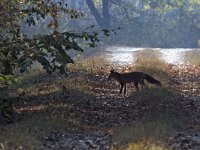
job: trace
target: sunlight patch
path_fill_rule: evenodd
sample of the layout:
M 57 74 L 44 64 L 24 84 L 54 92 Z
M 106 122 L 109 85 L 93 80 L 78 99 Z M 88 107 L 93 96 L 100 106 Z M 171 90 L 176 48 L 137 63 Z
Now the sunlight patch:
M 184 52 L 190 51 L 194 49 L 177 48 L 173 48 L 169 49 L 165 48 L 166 49 L 158 48 L 146 48 L 132 47 L 114 46 L 109 46 L 111 47 L 107 47 L 105 50 L 106 55 L 108 56 L 111 63 L 114 63 L 120 65 L 129 65 L 134 64 L 137 60 L 139 52 L 143 51 L 143 50 L 147 51 L 149 50 L 153 50 L 157 51 L 162 54 L 159 59 L 163 59 L 166 63 L 175 64 L 175 65 L 187 63 L 189 62 L 185 62 L 184 56 Z

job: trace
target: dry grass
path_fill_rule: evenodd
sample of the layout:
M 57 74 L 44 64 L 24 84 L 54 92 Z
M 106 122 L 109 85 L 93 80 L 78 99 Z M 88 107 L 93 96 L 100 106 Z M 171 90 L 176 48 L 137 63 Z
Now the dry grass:
M 74 117 L 69 111 L 71 101 L 86 100 L 90 98 L 93 98 L 94 94 L 90 91 L 85 79 L 81 76 L 77 78 L 73 74 L 66 78 L 60 76 L 56 74 L 49 75 L 39 69 L 34 69 L 36 70 L 31 70 L 27 73 L 23 74 L 17 78 L 17 83 L 9 88 L 11 92 L 8 94 L 15 96 L 19 96 L 19 98 L 15 105 L 21 119 L 15 123 L 6 126 L 0 125 L 0 149 L 10 149 L 11 147 L 15 149 L 19 149 L 23 146 L 24 149 L 33 149 L 37 145 L 42 144 L 41 137 L 48 136 L 52 131 L 63 132 L 66 128 L 70 128 L 78 125 L 78 121 Z M 63 86 L 65 86 L 65 90 L 63 90 Z M 66 96 L 62 95 L 65 94 Z
M 147 73 L 151 75 L 155 78 L 161 81 L 163 85 L 162 87 L 155 87 L 153 86 L 147 87 L 140 91 L 133 93 L 128 99 L 133 101 L 137 101 L 137 104 L 144 109 L 143 111 L 145 112 L 142 119 L 137 120 L 132 124 L 127 127 L 123 127 L 119 129 L 119 133 L 113 137 L 113 145 L 115 145 L 115 149 L 140 150 L 166 150 L 171 148 L 165 146 L 163 143 L 167 143 L 167 140 L 171 137 L 178 131 L 183 129 L 190 123 L 188 114 L 187 116 L 182 107 L 180 103 L 181 98 L 179 94 L 177 93 L 175 89 L 171 88 L 168 84 L 169 77 L 165 69 L 167 65 L 164 61 L 160 59 L 156 51 L 151 51 L 148 50 L 140 52 L 138 60 L 135 65 L 137 70 Z
M 112 150 L 172 150 L 166 146 L 165 146 L 161 144 L 155 144 L 151 141 L 144 140 L 144 141 L 137 142 L 133 143 L 129 143 L 127 146 L 121 147 L 112 146 L 111 149 Z
M 168 75 L 165 70 L 165 69 L 167 65 L 164 61 L 165 60 L 160 59 L 160 55 L 159 51 L 154 50 L 150 50 L 146 49 L 148 50 L 143 50 L 138 53 L 138 56 L 136 64 L 135 62 L 136 70 L 141 71 L 147 73 L 151 75 L 157 79 L 162 81 L 165 82 L 168 80 Z
M 68 93 L 79 96 L 79 95 L 84 94 L 92 94 L 92 92 L 90 91 L 86 81 L 85 77 L 78 75 L 75 74 L 77 73 L 69 73 L 68 77 L 67 78 L 59 75 L 55 73 L 56 74 L 49 75 L 45 72 L 43 70 L 39 70 L 35 69 L 36 70 L 32 70 L 27 73 L 20 75 L 22 76 L 17 77 L 17 84 L 11 86 L 10 90 L 16 94 L 14 95 L 21 95 L 19 94 L 26 95 L 33 95 L 31 96 L 43 95 L 53 93 L 59 93 L 63 92 L 63 86 L 65 86 Z
M 1 144 L 0 149 L 5 150 L 11 149 L 12 146 L 14 150 L 15 149 L 19 149 L 23 147 L 24 148 L 29 149 L 33 149 L 34 146 L 41 144 L 40 140 L 36 137 L 33 135 L 35 134 L 30 131 L 29 127 L 31 127 L 30 125 L 28 126 L 24 124 L 14 124 L 16 125 L 12 125 L 5 127 L 1 128 L 1 134 L 0 139 L 1 141 L 0 146 Z
M 97 69 L 98 68 L 103 66 L 108 63 L 107 57 L 106 59 L 105 56 L 101 56 L 101 55 L 99 56 L 91 56 L 88 58 L 84 58 L 80 56 L 76 57 L 74 62 L 76 63 L 69 65 L 69 70 L 73 70 L 71 71 L 75 70 L 77 71 L 84 70 L 90 73 L 95 73 Z
M 33 149 L 37 146 L 41 145 L 42 141 L 41 137 L 47 136 L 53 131 L 61 132 L 65 130 L 66 128 L 70 128 L 78 124 L 78 122 L 70 116 L 69 112 L 68 112 L 66 107 L 60 106 L 58 107 L 46 107 L 42 110 L 38 110 L 30 115 L 28 119 L 9 125 L 5 126 L 0 126 L 0 132 L 1 130 L 0 138 L 1 144 L 0 148 L 5 149 L 10 149 L 11 147 L 15 149 L 20 149 L 21 146 L 25 149 Z
M 119 128 L 119 132 L 113 137 L 113 141 L 114 149 L 138 150 L 142 149 L 143 150 L 166 150 L 171 148 L 167 147 L 166 144 L 169 138 L 173 137 L 176 133 L 183 130 L 190 124 L 189 115 L 185 112 L 180 103 L 180 96 L 171 88 L 164 87 L 162 88 L 146 88 L 140 91 L 135 93 L 128 98 L 133 101 L 137 101 L 139 108 L 143 108 L 144 113 L 142 118 L 137 120 L 133 123 L 128 126 Z
M 171 89 L 170 87 L 147 87 L 143 89 L 137 92 L 136 92 L 129 97 L 131 99 L 138 102 L 138 104 L 150 106 L 155 107 L 163 105 L 171 105 L 178 102 L 179 100 L 178 98 L 177 100 L 178 94 L 176 94 L 175 89 Z
M 142 142 L 141 142 L 130 144 L 129 143 L 127 150 L 170 150 L 170 148 L 165 147 L 167 146 L 161 146 L 163 145 L 156 144 L 146 141 Z
M 172 122 L 172 118 L 170 118 L 166 113 L 161 115 L 159 114 L 151 114 L 151 116 L 146 114 L 143 119 L 139 120 L 138 120 L 134 123 L 126 127 L 123 127 L 120 129 L 118 134 L 114 136 L 113 141 L 113 143 L 122 147 L 127 146 L 131 144 L 136 146 L 139 143 L 146 141 L 150 141 L 156 145 L 163 145 L 164 142 L 165 144 L 167 140 L 174 135 L 175 131 L 174 126 L 177 126 L 177 122 L 173 121 Z M 173 119 L 176 119 L 175 118 L 175 116 L 173 116 Z M 168 118 L 163 118 L 166 117 Z
M 14 85 L 11 89 L 16 92 L 15 95 L 22 94 L 23 97 L 29 98 L 28 96 L 33 95 L 36 100 L 41 98 L 48 100 L 61 101 L 60 96 L 63 90 L 62 87 L 65 86 L 68 97 L 64 100 L 64 104 L 62 104 L 40 107 L 39 105 L 35 113 L 28 119 L 8 126 L 0 127 L 0 148 L 8 149 L 9 145 L 13 145 L 18 149 L 22 144 L 27 150 L 41 143 L 40 134 L 48 134 L 50 131 L 59 129 L 60 132 L 66 128 L 76 126 L 78 122 L 68 111 L 68 101 L 86 100 L 90 98 L 94 98 L 89 86 L 87 83 L 87 74 L 91 74 L 96 73 L 98 67 L 104 66 L 107 62 L 106 58 L 102 57 L 92 57 L 85 59 L 79 57 L 75 59 L 75 64 L 69 66 L 69 70 L 70 72 L 68 78 L 64 78 L 55 74 L 50 76 L 40 70 L 31 71 L 27 74 L 22 75 L 18 79 L 18 84 Z M 140 106 L 149 107 L 148 110 L 143 119 L 139 120 L 127 127 L 120 129 L 118 134 L 113 139 L 113 143 L 120 146 L 119 147 L 112 146 L 113 150 L 117 149 L 138 150 L 167 150 L 163 143 L 174 134 L 175 130 L 181 127 L 182 123 L 181 112 L 177 114 L 171 107 L 171 104 L 178 103 L 177 95 L 174 92 L 165 86 L 161 88 L 146 88 L 130 96 L 129 99 L 137 101 Z M 148 50 L 140 53 L 136 66 L 137 70 L 145 72 L 151 75 L 163 83 L 166 83 L 168 79 L 168 75 L 165 71 L 166 64 L 158 58 L 157 52 Z M 52 95 L 53 99 L 50 99 Z
M 145 50 L 140 50 L 138 53 L 138 59 L 149 58 L 154 59 L 155 58 L 159 58 L 161 56 L 161 52 L 157 50 L 149 49 L 143 49 Z
M 200 50 L 190 50 L 192 51 L 188 51 L 184 52 L 185 62 L 189 62 L 192 66 L 193 65 L 199 66 L 200 64 Z
M 149 111 L 145 113 L 143 118 L 135 121 L 135 122 L 128 126 L 119 128 L 119 132 L 113 137 L 113 150 L 117 149 L 136 150 L 166 150 L 171 148 L 167 146 L 167 144 L 169 139 L 175 135 L 180 128 L 184 125 L 181 119 L 174 114 L 172 112 L 163 110 L 163 112 L 159 111 L 151 112 Z
M 51 75 L 46 74 L 40 67 L 28 70 L 28 72 L 20 75 L 16 78 L 17 83 L 9 87 L 9 94 L 13 96 L 19 96 L 19 98 L 15 105 L 17 110 L 21 114 L 18 116 L 22 119 L 15 123 L 5 126 L 0 124 L 0 149 L 10 149 L 11 147 L 15 149 L 19 149 L 23 147 L 25 149 L 33 149 L 37 145 L 42 144 L 41 137 L 47 136 L 53 131 L 61 132 L 68 128 L 73 127 L 78 125 L 78 121 L 74 118 L 73 113 L 69 113 L 70 107 L 70 103 L 78 101 L 82 101 L 95 98 L 93 93 L 92 93 L 88 84 L 87 83 L 87 74 L 95 73 L 96 69 L 101 66 L 105 63 L 105 59 L 102 57 L 92 57 L 87 59 L 77 58 L 74 65 L 69 66 L 70 71 L 67 78 L 61 76 L 55 73 Z M 83 70 L 86 73 L 82 74 Z

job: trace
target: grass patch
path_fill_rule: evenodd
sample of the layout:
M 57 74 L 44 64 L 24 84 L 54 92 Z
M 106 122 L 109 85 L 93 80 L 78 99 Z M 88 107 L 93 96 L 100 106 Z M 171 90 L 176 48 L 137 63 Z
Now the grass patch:
M 141 142 L 130 144 L 129 143 L 127 150 L 168 150 L 171 148 L 168 148 L 165 146 L 160 145 L 156 144 L 153 143 L 148 141 L 143 141 L 145 142 Z
M 155 144 L 151 141 L 149 141 L 145 140 L 147 141 L 142 141 L 133 143 L 129 143 L 127 146 L 121 147 L 114 147 L 116 146 L 111 147 L 111 150 L 169 150 L 171 149 L 161 144 L 159 145 L 160 144 Z
M 198 66 L 199 64 L 200 66 L 200 58 L 199 60 L 200 56 L 200 50 L 192 50 L 190 51 L 186 51 L 184 52 L 185 62 L 189 62 L 190 64 Z
M 35 134 L 30 131 L 32 129 L 28 128 L 32 126 L 27 127 L 27 125 L 23 124 L 15 124 L 5 127 L 0 127 L 1 133 L 0 138 L 1 144 L 0 148 L 4 150 L 11 149 L 11 148 L 16 149 L 20 149 L 20 147 L 28 148 L 29 149 L 33 149 L 34 146 L 41 144 L 40 140 L 35 136 L 33 135 Z
M 138 59 L 150 58 L 153 59 L 158 58 L 163 54 L 161 52 L 156 50 L 150 49 L 143 49 L 145 50 L 140 50 L 138 53 Z
M 61 106 L 59 107 L 48 107 L 33 113 L 32 113 L 26 117 L 30 119 L 27 119 L 20 122 L 5 126 L 0 126 L 0 130 L 1 134 L 0 133 L 1 148 L 4 149 L 12 149 L 12 148 L 16 149 L 20 149 L 21 146 L 25 149 L 34 149 L 36 146 L 41 145 L 42 141 L 41 137 L 47 136 L 53 131 L 61 132 L 65 130 L 66 128 L 70 128 L 77 125 L 78 122 L 70 116 L 70 115 L 66 108 Z
M 182 122 L 177 121 L 175 115 L 172 115 L 172 113 L 166 112 L 161 113 L 157 111 L 158 112 L 150 112 L 146 113 L 142 119 L 138 120 L 137 120 L 132 124 L 126 127 L 124 127 L 120 128 L 118 134 L 114 136 L 113 141 L 113 143 L 119 146 L 120 147 L 126 147 L 131 144 L 132 146 L 132 144 L 136 146 L 140 143 L 141 144 L 146 141 L 150 141 L 156 145 L 166 145 L 167 142 L 169 138 L 174 136 L 177 130 L 175 129 L 179 128 Z
M 137 101 L 138 107 L 136 108 L 141 108 L 143 113 L 142 118 L 137 120 L 133 123 L 128 126 L 119 128 L 119 132 L 113 137 L 113 144 L 115 149 L 140 150 L 138 149 L 151 150 L 163 150 L 170 149 L 170 147 L 167 147 L 168 141 L 170 138 L 174 136 L 177 132 L 182 131 L 190 125 L 189 114 L 183 110 L 181 103 L 181 99 L 179 95 L 172 89 L 165 87 L 161 88 L 146 88 L 142 90 L 135 93 L 128 98 L 133 101 Z
M 55 73 L 50 75 L 43 71 L 34 69 L 34 70 L 28 72 L 21 75 L 22 76 L 17 77 L 17 83 L 11 86 L 10 88 L 11 92 L 9 93 L 16 95 L 16 96 L 20 95 L 25 96 L 31 96 L 29 95 L 35 96 L 48 94 L 55 93 L 59 93 L 63 91 L 63 86 L 67 87 L 66 88 L 66 91 L 72 95 L 77 95 L 77 99 L 80 98 L 79 95 L 84 94 L 92 94 L 92 93 L 89 89 L 87 82 L 84 76 L 77 76 L 73 74 L 69 74 L 67 78 L 59 75 Z
M 175 103 L 177 103 L 178 99 L 178 95 L 175 91 L 175 89 L 173 89 L 166 87 L 145 87 L 145 88 L 137 92 L 136 92 L 129 97 L 129 98 L 134 100 L 138 102 L 138 104 L 143 105 L 145 105 L 151 107 L 151 106 L 155 107 L 163 105 L 168 106 L 166 105 L 171 105 Z
M 113 137 L 113 142 L 114 147 L 118 147 L 119 149 L 136 150 L 166 150 L 171 148 L 169 146 L 168 148 L 168 143 L 169 139 L 173 137 L 178 131 L 182 130 L 184 125 L 185 125 L 182 119 L 171 111 L 172 110 L 166 110 L 160 111 L 156 110 L 154 111 L 149 111 L 144 114 L 143 118 L 135 121 L 135 122 L 128 126 L 119 128 L 119 132 Z
M 152 118 L 150 119 L 155 120 L 155 118 L 161 118 L 168 119 L 168 121 L 172 122 L 172 123 L 177 125 L 177 129 L 179 128 L 181 129 L 182 127 L 181 126 L 184 121 L 186 121 L 189 123 L 189 119 L 188 122 L 187 120 L 189 116 L 188 112 L 185 112 L 183 107 L 182 104 L 182 99 L 180 94 L 174 89 L 170 87 L 162 87 L 158 88 L 152 87 L 148 88 L 148 87 L 131 95 L 130 95 L 129 99 L 133 101 L 137 101 L 137 103 L 139 106 L 144 108 L 148 116 L 148 118 Z M 174 121 L 172 120 L 177 120 L 177 123 L 173 123 Z M 184 126 L 188 125 L 185 122 Z M 172 121 L 170 118 L 171 115 Z M 179 121 L 180 123 L 180 124 L 178 123 Z
M 75 119 L 74 115 L 70 110 L 72 102 L 76 103 L 77 102 L 92 99 L 94 95 L 90 90 L 84 77 L 80 76 L 77 77 L 70 73 L 67 78 L 62 77 L 55 73 L 50 75 L 43 71 L 38 69 L 33 69 L 35 70 L 30 70 L 17 78 L 17 83 L 8 88 L 10 89 L 9 94 L 13 96 L 19 96 L 15 103 L 15 107 L 19 114 L 18 121 L 10 125 L 0 125 L 0 149 L 19 149 L 23 147 L 23 149 L 34 149 L 38 145 L 42 144 L 42 137 L 50 135 L 53 131 L 62 132 L 67 129 L 76 127 L 78 125 L 78 121 Z M 65 88 L 62 87 L 65 86 Z
M 106 59 L 105 56 L 101 56 L 101 55 L 99 56 L 91 56 L 88 58 L 84 58 L 81 56 L 76 57 L 74 61 L 76 63 L 69 65 L 69 69 L 73 71 L 84 70 L 90 73 L 95 73 L 98 69 L 96 68 L 99 68 L 103 66 L 108 63 L 107 57 Z
M 138 53 L 138 57 L 137 60 L 135 64 L 136 70 L 144 72 L 149 74 L 153 76 L 159 80 L 163 80 L 161 81 L 166 82 L 168 79 L 169 78 L 167 73 L 166 73 L 165 69 L 167 65 L 164 61 L 165 60 L 160 59 L 161 52 L 154 50 L 150 50 L 146 49 L 148 50 L 143 50 Z

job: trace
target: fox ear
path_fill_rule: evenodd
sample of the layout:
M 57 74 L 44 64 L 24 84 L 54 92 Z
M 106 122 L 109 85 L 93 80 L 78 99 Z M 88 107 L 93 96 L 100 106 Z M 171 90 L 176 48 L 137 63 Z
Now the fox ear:
M 114 71 L 113 67 L 110 72 L 113 73 Z

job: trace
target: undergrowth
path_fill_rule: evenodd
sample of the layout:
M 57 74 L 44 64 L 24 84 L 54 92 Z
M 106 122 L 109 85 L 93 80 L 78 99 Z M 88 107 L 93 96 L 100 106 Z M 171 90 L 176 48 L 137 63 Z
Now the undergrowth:
M 142 108 L 144 113 L 142 118 L 138 119 L 133 123 L 125 127 L 119 128 L 119 132 L 113 137 L 113 150 L 121 149 L 130 150 L 167 150 L 172 148 L 167 146 L 168 139 L 174 136 L 177 132 L 181 130 L 187 125 L 185 122 L 189 123 L 188 118 L 181 105 L 181 98 L 177 91 L 168 84 L 169 77 L 166 71 L 167 64 L 162 60 L 158 58 L 158 54 L 154 54 L 154 52 L 142 51 L 135 65 L 136 70 L 144 72 L 149 74 L 161 82 L 163 86 L 159 87 L 149 84 L 143 89 L 130 95 L 127 99 L 131 101 L 136 101 L 138 108 Z
M 135 69 L 138 71 L 141 71 L 151 75 L 152 76 L 159 80 L 164 81 L 162 82 L 167 82 L 169 78 L 167 72 L 166 73 L 166 68 L 167 64 L 160 58 L 161 53 L 160 55 L 159 51 L 153 50 L 146 49 L 148 50 L 143 50 L 138 52 L 138 56 L 137 60 L 134 65 L 135 65 Z
M 131 99 L 138 102 L 138 104 L 143 105 L 154 107 L 159 107 L 157 106 L 164 105 L 169 106 L 179 102 L 179 97 L 175 89 L 173 89 L 170 87 L 164 86 L 164 85 L 160 87 L 150 87 L 146 86 L 145 88 L 139 91 L 132 94 L 129 98 L 130 99 Z
M 68 78 L 65 78 L 56 74 L 49 75 L 42 71 L 38 69 L 34 70 L 29 70 L 28 72 L 21 75 L 16 79 L 17 83 L 9 87 L 9 95 L 14 97 L 18 97 L 15 101 L 15 109 L 18 113 L 18 117 L 16 122 L 12 124 L 8 125 L 0 125 L 0 149 L 22 149 L 34 149 L 36 146 L 41 145 L 42 141 L 41 137 L 48 136 L 53 131 L 61 132 L 69 128 L 76 127 L 79 123 L 70 111 L 71 103 L 82 100 L 86 100 L 94 97 L 94 94 L 90 91 L 85 79 L 81 76 L 77 78 L 73 76 L 69 75 Z
M 171 149 L 161 144 L 159 145 L 160 144 L 155 144 L 150 141 L 143 141 L 141 142 L 140 142 L 129 144 L 127 148 L 125 149 L 130 150 L 169 150 Z
M 200 50 L 192 50 L 190 51 L 186 51 L 184 52 L 185 62 L 188 62 L 192 65 L 199 66 L 200 64 L 200 58 L 199 60 L 200 56 Z
M 0 148 L 9 149 L 11 145 L 18 149 L 22 146 L 26 149 L 30 149 L 36 145 L 40 145 L 42 141 L 41 141 L 40 137 L 46 136 L 52 131 L 57 130 L 61 132 L 67 128 L 74 127 L 79 123 L 69 110 L 70 104 L 77 101 L 82 101 L 95 98 L 90 86 L 87 81 L 89 80 L 88 76 L 99 73 L 96 71 L 107 63 L 106 57 L 91 57 L 87 59 L 79 57 L 75 59 L 75 63 L 68 66 L 69 72 L 67 79 L 57 74 L 48 75 L 40 70 L 29 71 L 27 74 L 20 75 L 17 79 L 17 84 L 10 87 L 10 95 L 19 96 L 20 98 L 20 104 L 17 108 L 21 115 L 25 114 L 19 122 L 5 126 L 0 126 L 1 133 L 0 136 Z M 154 51 L 143 51 L 138 55 L 138 59 L 134 66 L 137 71 L 142 71 L 149 74 L 161 82 L 163 86 L 161 87 L 157 87 L 149 85 L 140 91 L 134 93 L 124 100 L 135 101 L 137 102 L 138 109 L 142 109 L 143 114 L 143 118 L 137 119 L 131 124 L 125 127 L 119 128 L 118 133 L 114 135 L 111 149 L 144 150 L 164 150 L 171 149 L 164 143 L 175 134 L 177 130 L 181 130 L 185 124 L 187 117 L 182 110 L 180 103 L 180 97 L 175 90 L 171 88 L 168 84 L 169 77 L 165 69 L 167 64 L 162 60 L 159 57 Z M 27 105 L 29 102 L 34 101 L 35 107 Z
M 152 111 L 148 110 L 143 116 L 143 118 L 139 119 L 127 126 L 119 128 L 118 130 L 119 130 L 117 134 L 113 136 L 112 146 L 113 144 L 113 150 L 121 149 L 124 150 L 144 150 L 167 150 L 171 149 L 169 145 L 168 144 L 169 141 L 178 132 L 185 128 L 186 124 L 184 123 L 186 122 L 185 118 L 176 112 L 174 114 L 174 110 L 162 110 L 164 111 L 156 110 Z
M 74 61 L 74 64 L 71 64 L 68 66 L 69 70 L 74 71 L 82 71 L 80 70 L 84 71 L 83 70 L 88 72 L 90 73 L 94 73 L 98 70 L 96 69 L 99 68 L 103 66 L 108 63 L 108 61 L 106 57 L 105 56 L 101 56 L 102 55 L 98 56 L 91 56 L 87 58 L 84 58 L 81 56 L 76 57 Z
M 26 119 L 24 119 L 15 123 L 5 126 L 0 126 L 0 132 L 1 130 L 0 139 L 0 145 L 1 143 L 0 149 L 5 149 L 5 150 L 13 148 L 16 149 L 35 149 L 37 145 L 38 146 L 42 144 L 42 140 L 41 137 L 43 137 L 47 136 L 52 132 L 54 131 L 61 132 L 67 129 L 67 128 L 71 128 L 77 125 L 79 123 L 72 117 L 71 117 L 67 109 L 67 107 L 63 106 L 54 107 L 56 106 L 49 107 L 47 106 L 40 110 L 35 110 L 34 113 L 26 112 Z
M 173 89 L 165 87 L 156 88 L 151 86 L 150 88 L 146 88 L 140 91 L 133 93 L 128 99 L 132 101 L 137 101 L 138 108 L 142 108 L 144 113 L 142 118 L 136 120 L 131 124 L 125 127 L 119 128 L 119 132 L 115 135 L 113 139 L 113 143 L 114 147 L 120 147 L 118 148 L 114 148 L 114 150 L 117 149 L 137 150 L 141 149 L 148 150 L 160 150 L 171 149 L 167 145 L 169 139 L 174 136 L 178 132 L 183 130 L 190 124 L 189 115 L 183 109 L 181 103 L 181 98 L 179 94 Z

